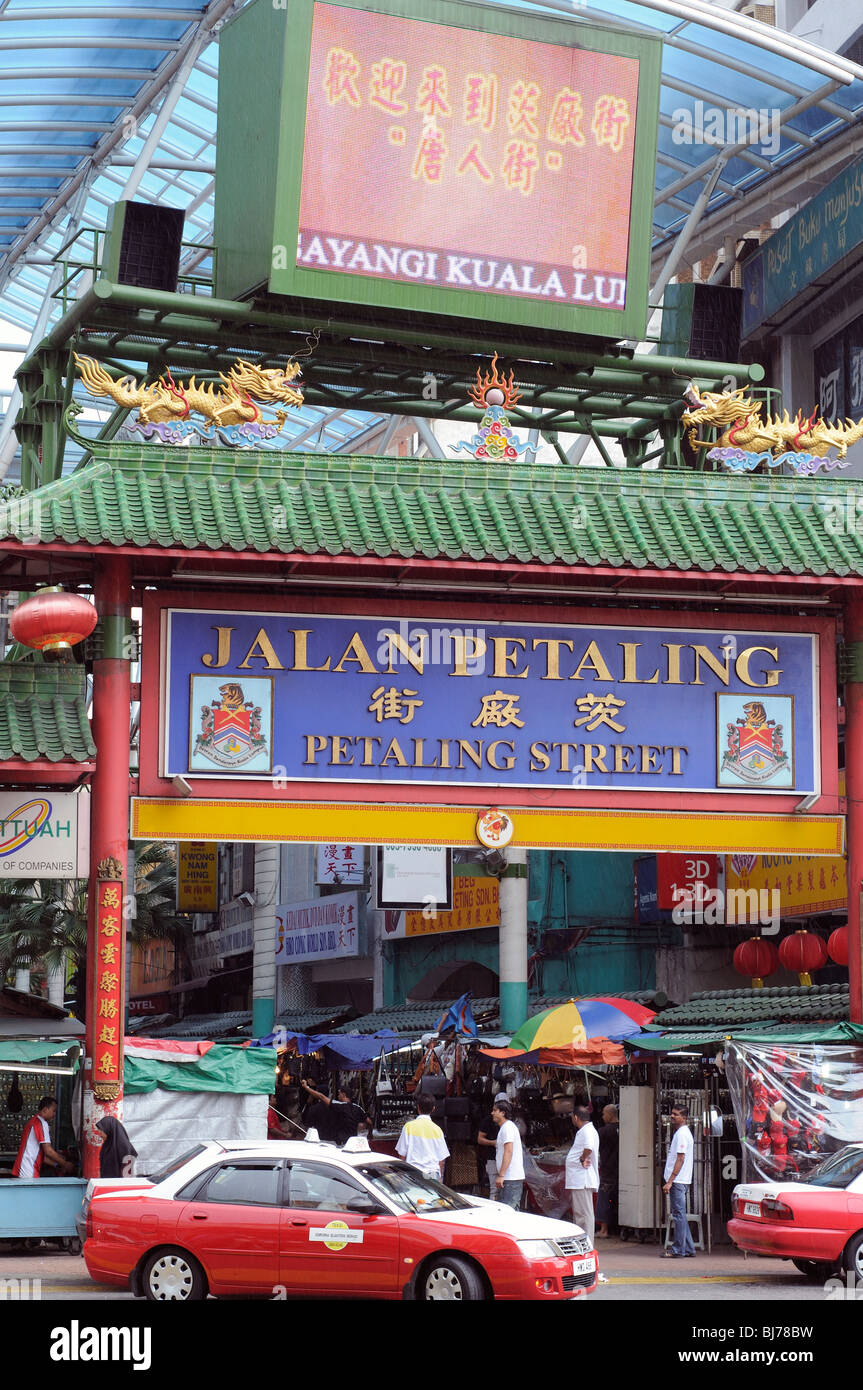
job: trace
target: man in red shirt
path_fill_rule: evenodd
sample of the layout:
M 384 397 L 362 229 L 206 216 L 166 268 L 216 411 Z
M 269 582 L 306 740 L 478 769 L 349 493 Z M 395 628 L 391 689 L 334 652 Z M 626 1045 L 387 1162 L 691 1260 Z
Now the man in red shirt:
M 25 1127 L 13 1171 L 13 1176 L 28 1179 L 40 1177 L 44 1158 L 57 1167 L 61 1174 L 70 1174 L 74 1168 L 51 1146 L 49 1123 L 56 1116 L 57 1102 L 54 1096 L 45 1096 L 40 1100 L 36 1115 L 31 1118 Z

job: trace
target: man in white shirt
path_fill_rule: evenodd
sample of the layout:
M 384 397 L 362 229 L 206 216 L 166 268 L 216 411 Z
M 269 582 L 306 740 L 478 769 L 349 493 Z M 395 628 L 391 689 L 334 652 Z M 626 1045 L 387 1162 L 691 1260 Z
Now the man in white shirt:
M 692 1181 L 694 1144 L 692 1134 L 688 1126 L 688 1110 L 683 1104 L 677 1104 L 672 1107 L 671 1116 L 673 1131 L 664 1171 L 664 1183 L 663 1190 L 670 1198 L 671 1213 L 674 1223 L 674 1239 L 665 1253 L 667 1258 L 695 1257 L 695 1249 L 688 1223 L 686 1212 L 688 1195 Z
M 512 1118 L 512 1109 L 508 1102 L 497 1101 L 492 1111 L 492 1117 L 498 1128 L 496 1143 L 496 1159 L 497 1175 L 495 1182 L 500 1202 L 515 1209 L 519 1207 L 522 1196 L 525 1176 L 521 1136 Z
M 442 1180 L 446 1159 L 450 1156 L 442 1130 L 430 1119 L 435 1107 L 434 1097 L 422 1094 L 417 1097 L 418 1116 L 404 1124 L 396 1145 L 396 1152 L 408 1163 L 419 1169 L 424 1176 Z
M 53 1121 L 57 1110 L 56 1097 L 46 1095 L 40 1100 L 37 1112 L 26 1124 L 13 1170 L 13 1177 L 32 1179 L 40 1177 L 44 1158 L 61 1174 L 66 1175 L 73 1171 L 72 1166 L 51 1146 L 49 1122 Z
M 573 1221 L 585 1231 L 592 1248 L 595 1243 L 595 1225 L 594 1194 L 599 1188 L 599 1136 L 592 1122 L 590 1110 L 585 1106 L 577 1106 L 573 1114 L 573 1122 L 577 1131 L 574 1142 L 567 1156 L 565 1168 L 565 1185 L 570 1195 Z

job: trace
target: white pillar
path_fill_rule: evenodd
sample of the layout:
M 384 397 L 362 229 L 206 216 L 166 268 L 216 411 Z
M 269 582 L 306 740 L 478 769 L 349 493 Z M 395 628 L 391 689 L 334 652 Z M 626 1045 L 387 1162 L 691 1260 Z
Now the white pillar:
M 276 967 L 275 962 L 276 936 L 276 912 L 279 885 L 280 845 L 273 843 L 255 845 L 255 900 L 253 916 L 253 1036 L 265 1036 L 272 1031 L 275 1012 Z
M 30 970 L 15 969 L 14 986 L 15 990 L 25 993 L 29 993 L 30 989 Z
M 528 1003 L 527 976 L 527 850 L 509 847 L 506 851 L 508 867 L 500 883 L 499 969 L 501 1026 L 504 1031 L 513 1032 L 526 1020 Z
M 65 951 L 58 967 L 46 972 L 48 1003 L 63 1008 L 65 995 L 66 957 Z

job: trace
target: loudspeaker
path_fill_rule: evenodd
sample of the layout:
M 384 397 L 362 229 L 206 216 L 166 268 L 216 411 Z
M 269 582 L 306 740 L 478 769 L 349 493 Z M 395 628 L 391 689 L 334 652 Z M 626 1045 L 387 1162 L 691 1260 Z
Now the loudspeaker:
M 743 290 L 726 285 L 690 284 L 668 284 L 664 294 L 659 353 L 664 356 L 684 357 L 723 363 L 733 363 L 739 361 L 742 302 Z
M 102 276 L 116 283 L 171 292 L 177 290 L 184 220 L 183 210 L 157 204 L 120 200 L 111 208 L 102 263 Z

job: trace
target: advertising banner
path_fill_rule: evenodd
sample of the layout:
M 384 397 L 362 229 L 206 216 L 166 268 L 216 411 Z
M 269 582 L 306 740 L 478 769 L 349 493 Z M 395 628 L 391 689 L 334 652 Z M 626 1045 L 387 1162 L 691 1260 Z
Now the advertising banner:
M 380 909 L 448 909 L 452 907 L 452 853 L 450 849 L 431 846 L 411 845 L 384 845 L 377 849 L 376 906 Z
M 762 629 L 715 629 L 483 622 L 480 613 L 472 627 L 440 626 L 440 620 L 211 610 L 165 609 L 162 775 L 265 780 L 274 785 L 303 781 L 503 788 L 529 787 L 806 795 L 820 790 L 818 673 L 819 637 L 813 633 Z
M 362 847 L 345 844 L 318 845 L 317 852 L 316 882 L 320 885 L 328 885 L 362 884 L 364 880 L 364 853 Z
M 672 910 L 678 906 L 685 908 L 688 903 L 696 905 L 709 894 L 714 895 L 723 885 L 724 862 L 722 857 L 714 855 L 659 854 L 638 859 L 635 864 L 636 894 L 636 919 L 641 925 L 672 921 Z
M 453 905 L 452 910 L 387 912 L 384 930 L 385 939 L 402 939 L 500 926 L 499 881 L 494 877 L 457 875 L 453 881 Z
M 89 870 L 89 793 L 85 791 L 75 793 L 6 791 L 0 793 L 0 878 L 23 879 L 87 877 Z
M 726 888 L 747 892 L 754 889 L 758 894 L 777 891 L 780 895 L 782 917 L 803 917 L 822 912 L 843 911 L 847 909 L 847 890 L 846 859 L 840 856 L 758 855 L 735 854 L 726 857 Z
M 277 906 L 276 965 L 287 965 L 359 955 L 359 893 L 353 892 L 332 895 L 298 903 L 286 904 Z
M 214 912 L 218 910 L 218 844 L 197 842 L 180 842 L 177 851 L 177 912 Z

